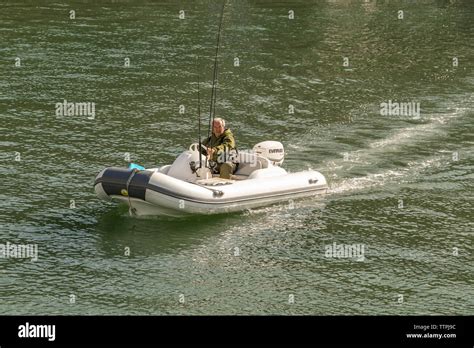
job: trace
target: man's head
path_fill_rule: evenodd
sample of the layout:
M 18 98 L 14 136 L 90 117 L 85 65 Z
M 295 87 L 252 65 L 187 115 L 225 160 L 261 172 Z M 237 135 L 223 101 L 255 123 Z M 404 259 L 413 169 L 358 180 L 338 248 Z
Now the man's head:
M 221 118 L 215 118 L 213 121 L 213 134 L 217 137 L 221 135 L 224 132 L 225 128 L 225 120 Z

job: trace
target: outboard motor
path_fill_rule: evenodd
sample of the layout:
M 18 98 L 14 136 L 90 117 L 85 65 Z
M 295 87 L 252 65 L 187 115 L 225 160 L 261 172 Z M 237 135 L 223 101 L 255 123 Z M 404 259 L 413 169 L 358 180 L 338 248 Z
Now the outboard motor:
M 257 155 L 267 158 L 273 165 L 277 166 L 281 166 L 283 162 L 285 153 L 284 152 L 284 148 L 282 143 L 277 141 L 266 141 L 256 144 L 253 149 Z

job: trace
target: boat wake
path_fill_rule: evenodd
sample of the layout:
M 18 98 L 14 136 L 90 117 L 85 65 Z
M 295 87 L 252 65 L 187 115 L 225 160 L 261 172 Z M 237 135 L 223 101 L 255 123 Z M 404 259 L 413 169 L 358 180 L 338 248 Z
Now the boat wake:
M 418 161 L 413 161 L 409 162 L 406 168 L 395 170 L 389 170 L 379 173 L 372 173 L 362 177 L 346 178 L 339 181 L 337 179 L 330 183 L 328 193 L 331 194 L 337 194 L 357 190 L 370 189 L 391 184 L 398 184 L 416 181 L 425 170 L 443 166 L 444 165 L 449 163 L 451 157 L 448 155 L 439 155 Z
M 462 116 L 469 111 L 468 108 L 456 108 L 451 112 L 440 114 L 430 116 L 424 119 L 426 123 L 416 125 L 400 129 L 394 134 L 385 139 L 373 142 L 369 144 L 369 149 L 384 149 L 387 147 L 397 147 L 402 146 L 413 141 L 413 139 L 419 140 L 437 136 L 446 131 L 444 126 Z
M 385 185 L 405 183 L 420 180 L 420 176 L 428 170 L 447 165 L 453 161 L 453 150 L 441 140 L 449 136 L 449 132 L 457 120 L 466 116 L 470 112 L 470 108 L 453 107 L 444 113 L 438 113 L 428 114 L 423 117 L 422 122 L 399 128 L 387 135 L 384 139 L 368 142 L 364 147 L 352 151 L 340 152 L 340 158 L 323 160 L 317 167 L 328 179 L 330 194 L 338 194 L 356 190 L 371 189 Z M 439 149 L 433 151 L 432 155 L 427 158 L 423 144 L 428 141 L 432 142 L 438 139 L 440 144 Z M 334 143 L 331 138 L 336 134 L 342 134 L 339 124 L 334 131 L 328 126 L 328 139 L 323 140 L 329 142 L 335 148 L 347 148 Z M 357 124 L 347 126 L 345 134 L 357 136 Z M 420 147 L 420 158 L 416 158 L 413 147 Z M 387 168 L 383 171 L 373 172 L 378 168 Z M 360 120 L 362 129 L 364 126 L 364 120 Z M 307 163 L 307 168 L 315 165 Z M 293 146 L 294 150 L 299 147 Z

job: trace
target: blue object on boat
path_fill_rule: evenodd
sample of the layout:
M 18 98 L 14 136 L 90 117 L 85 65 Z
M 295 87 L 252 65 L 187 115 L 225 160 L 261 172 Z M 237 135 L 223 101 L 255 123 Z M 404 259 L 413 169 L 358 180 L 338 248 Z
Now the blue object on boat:
M 130 163 L 128 168 L 132 170 L 134 169 L 141 170 L 145 170 L 145 167 L 142 166 L 134 163 Z

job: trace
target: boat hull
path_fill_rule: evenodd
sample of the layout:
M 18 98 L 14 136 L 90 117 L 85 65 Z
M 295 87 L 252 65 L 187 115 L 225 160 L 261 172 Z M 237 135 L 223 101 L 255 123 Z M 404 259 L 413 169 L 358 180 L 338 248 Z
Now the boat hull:
M 129 205 L 133 213 L 140 216 L 151 215 L 184 216 L 192 214 L 207 215 L 234 212 L 326 193 L 328 188 L 324 176 L 320 173 L 312 170 L 289 174 L 280 168 L 282 172 L 274 172 L 272 176 L 246 180 L 217 182 L 212 186 L 183 181 L 162 173 L 158 170 L 148 170 L 133 172 L 124 168 L 112 168 L 104 169 L 96 178 L 95 185 L 96 194 L 103 199 L 120 201 Z

